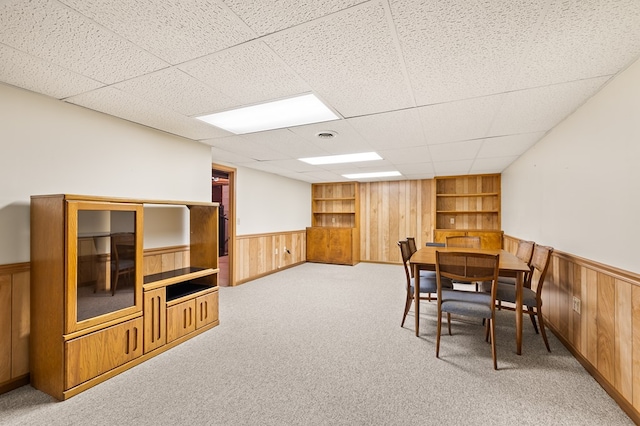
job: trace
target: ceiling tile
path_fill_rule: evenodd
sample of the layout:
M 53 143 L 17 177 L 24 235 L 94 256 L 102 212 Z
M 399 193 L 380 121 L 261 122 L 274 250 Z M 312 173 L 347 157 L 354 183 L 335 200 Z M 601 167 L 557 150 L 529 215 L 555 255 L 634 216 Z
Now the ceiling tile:
M 69 8 L 53 0 L 29 1 L 11 0 L 0 3 L 0 42 L 74 72 L 107 84 L 113 83 L 166 67 L 166 63 Z
M 261 161 L 260 163 L 261 165 L 270 166 L 274 168 L 278 168 L 282 172 L 288 171 L 298 173 L 314 171 L 317 167 L 304 162 L 300 161 L 296 159 L 287 159 L 283 160 L 279 160 Z
M 288 159 L 288 156 L 268 148 L 239 136 L 231 136 L 207 141 L 206 143 L 223 150 L 233 152 L 251 159 L 259 161 Z
M 485 139 L 476 158 L 506 157 L 507 156 L 519 156 L 525 152 L 539 140 L 544 136 L 545 132 L 538 132 L 534 133 L 511 135 L 494 137 Z
M 525 90 L 511 92 L 504 95 L 504 101 L 498 112 L 489 132 L 489 136 L 495 136 L 522 133 L 548 131 L 573 112 L 587 100 L 597 92 L 608 79 L 608 77 L 602 77 Z
M 491 123 L 501 104 L 502 97 L 497 95 L 431 105 L 418 108 L 426 139 L 429 144 L 433 144 L 482 138 L 486 136 L 490 127 Z
M 345 120 L 361 135 L 363 136 L 374 149 L 383 149 L 392 146 L 397 148 L 404 147 L 413 147 L 425 145 L 426 143 L 420 120 L 420 116 L 416 109 L 401 110 L 352 118 Z
M 456 160 L 454 161 L 435 162 L 433 163 L 436 176 L 464 175 L 469 173 L 474 160 Z
M 277 1 L 269 0 L 223 0 L 231 9 L 259 35 L 264 35 L 310 21 L 355 5 L 362 2 L 362 0 L 281 0 Z
M 89 18 L 121 35 L 126 39 L 172 64 L 176 64 L 212 53 L 254 38 L 255 34 L 222 3 L 215 0 L 184 0 L 180 1 L 128 0 L 63 0 L 70 6 Z
M 434 162 L 440 162 L 458 160 L 474 159 L 476 156 L 482 144 L 482 140 L 472 140 L 474 141 L 455 142 L 442 144 L 432 145 L 429 146 L 429 151 Z
M 434 177 L 435 173 L 433 163 L 427 162 L 422 163 L 408 164 L 402 164 L 398 166 L 398 171 L 400 171 L 403 175 L 412 179 L 429 179 Z
M 417 2 L 413 0 L 391 0 L 391 8 L 417 105 L 423 105 L 504 92 L 509 87 L 518 69 L 520 58 L 524 53 L 537 22 L 546 3 L 538 0 L 492 0 L 476 1 L 460 0 Z
M 361 135 L 351 126 L 347 120 L 336 120 L 328 122 L 293 127 L 288 130 L 304 138 L 320 149 L 329 153 L 338 154 L 343 154 L 374 151 L 373 149 Z M 338 134 L 332 139 L 320 139 L 315 135 L 322 131 L 334 131 Z
M 217 91 L 179 70 L 175 68 L 168 68 L 160 71 L 142 76 L 116 84 L 113 87 L 135 95 L 148 101 L 164 106 L 182 114 L 189 116 L 201 114 L 211 111 L 225 109 L 237 105 L 236 101 Z
M 294 72 L 260 40 L 243 44 L 190 62 L 179 66 L 181 70 L 237 101 L 236 106 L 263 102 L 305 93 L 311 92 L 311 87 Z
M 248 157 L 243 156 L 233 152 L 226 151 L 222 149 L 215 147 L 211 147 L 212 159 L 213 162 L 227 162 L 233 164 L 246 163 L 256 161 Z M 203 143 L 210 145 L 209 140 L 204 140 Z
M 44 61 L 37 58 L 4 45 L 0 43 L 0 81 L 19 87 L 60 99 L 102 87 L 103 84 L 53 64 Z
M 177 135 L 196 140 L 223 136 L 229 133 L 194 119 L 186 117 L 176 112 L 121 91 L 112 87 L 105 87 L 90 92 L 68 98 L 67 102 L 108 114 Z
M 387 149 L 379 150 L 379 154 L 385 159 L 396 165 L 400 165 L 430 162 L 431 160 L 431 155 L 427 146 L 422 146 L 418 147 Z
M 500 173 L 506 168 L 514 161 L 519 157 L 517 156 L 509 156 L 505 157 L 481 158 L 475 160 L 470 170 L 470 173 L 475 174 L 496 173 Z
M 316 92 L 345 118 L 410 107 L 413 103 L 402 69 L 399 53 L 394 42 L 386 11 L 380 1 L 371 1 L 332 15 L 265 37 L 264 41 L 298 73 Z
M 308 140 L 293 132 L 287 129 L 279 129 L 275 130 L 242 135 L 242 138 L 261 145 L 284 154 L 291 158 L 303 158 L 330 155 L 329 151 L 321 149 Z
M 640 2 L 636 0 L 586 0 L 576 1 L 552 0 L 536 36 L 532 38 L 531 45 L 518 78 L 514 83 L 514 88 L 525 88 L 600 76 L 613 75 L 637 58 L 640 53 Z

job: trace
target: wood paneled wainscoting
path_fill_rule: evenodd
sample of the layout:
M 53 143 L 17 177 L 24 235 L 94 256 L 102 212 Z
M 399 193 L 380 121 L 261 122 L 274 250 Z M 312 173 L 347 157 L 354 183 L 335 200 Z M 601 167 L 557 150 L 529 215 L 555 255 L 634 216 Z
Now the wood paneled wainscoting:
M 306 262 L 306 230 L 304 230 L 236 236 L 235 253 L 236 258 L 235 267 L 236 282 L 231 285 L 241 284 L 286 268 Z
M 29 346 L 30 324 L 30 268 L 29 263 L 21 263 L 0 266 L 0 394 L 29 383 Z
M 554 251 L 543 291 L 543 314 L 550 328 L 554 333 L 590 373 L 636 423 L 640 425 L 640 275 L 615 268 L 559 251 Z M 519 239 L 505 235 L 504 248 L 515 253 Z

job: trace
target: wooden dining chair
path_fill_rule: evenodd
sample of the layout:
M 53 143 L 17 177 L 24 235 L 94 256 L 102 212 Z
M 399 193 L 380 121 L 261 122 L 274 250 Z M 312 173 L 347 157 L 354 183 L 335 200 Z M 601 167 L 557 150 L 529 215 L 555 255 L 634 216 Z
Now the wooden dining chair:
M 406 298 L 404 311 L 401 326 L 403 328 L 406 317 L 410 309 L 415 294 L 414 285 L 415 280 L 413 276 L 409 262 L 412 254 L 407 240 L 402 240 L 397 243 L 400 249 L 406 278 Z M 435 274 L 422 276 L 422 273 L 418 281 L 420 297 L 415 303 L 420 303 L 420 300 L 425 300 L 432 301 L 432 296 L 431 295 L 436 293 L 437 289 L 436 277 Z M 444 280 L 443 285 L 447 288 L 453 288 L 453 285 L 450 280 Z
M 438 310 L 437 319 L 436 355 L 439 359 L 442 319 L 442 314 L 447 313 L 448 331 L 451 336 L 451 314 L 485 319 L 485 339 L 490 339 L 494 369 L 497 369 L 497 358 L 495 342 L 495 308 L 498 283 L 497 282 L 499 267 L 499 254 L 495 254 L 467 252 L 454 252 L 436 251 L 437 295 Z M 445 280 L 479 281 L 492 282 L 490 293 L 464 291 L 444 288 Z
M 542 290 L 546 275 L 554 249 L 551 247 L 535 245 L 530 263 L 532 271 L 528 276 L 523 288 L 522 300 L 528 314 L 532 322 L 536 334 L 541 334 L 547 349 L 550 353 L 550 348 L 546 334 L 542 312 Z M 496 300 L 500 303 L 501 309 L 516 310 L 513 307 L 502 305 L 501 302 L 515 303 L 516 299 L 516 287 L 512 284 L 498 283 Z M 536 317 L 539 324 L 540 333 L 536 322 Z
M 406 240 L 408 243 L 409 247 L 410 255 L 413 255 L 417 250 L 417 245 L 415 239 L 415 237 L 407 237 Z M 420 275 L 424 277 L 430 277 L 434 279 L 435 279 L 435 271 L 431 271 L 421 270 Z M 412 277 L 413 277 L 413 270 L 414 269 L 410 268 L 410 272 Z
M 135 270 L 135 235 L 132 233 L 117 233 L 111 235 L 111 254 L 112 258 L 111 263 L 111 288 L 112 296 L 115 295 L 121 276 L 130 279 Z
M 518 244 L 517 250 L 515 254 L 519 259 L 526 263 L 531 267 L 531 260 L 533 256 L 535 244 L 533 241 L 520 240 Z M 499 276 L 498 281 L 501 283 L 515 285 L 517 280 L 513 277 L 507 277 Z M 526 283 L 528 278 L 528 273 L 524 278 Z
M 480 237 L 476 236 L 446 236 L 446 247 L 464 248 L 481 249 L 481 241 Z M 461 284 L 468 284 L 466 285 L 474 284 L 476 293 L 479 290 L 480 282 L 455 281 Z

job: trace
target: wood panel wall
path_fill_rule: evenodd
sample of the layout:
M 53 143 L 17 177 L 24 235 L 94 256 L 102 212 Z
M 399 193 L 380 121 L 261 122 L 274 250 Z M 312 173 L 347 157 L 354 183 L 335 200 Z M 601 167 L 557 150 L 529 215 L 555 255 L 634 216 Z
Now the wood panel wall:
M 306 259 L 306 230 L 285 232 L 236 236 L 235 253 L 236 258 L 235 267 L 236 285 L 276 272 L 281 269 L 304 263 Z
M 543 291 L 543 314 L 552 331 L 636 423 L 640 425 L 640 275 L 601 264 L 566 253 L 554 251 Z M 519 239 L 505 235 L 504 248 L 515 253 Z M 580 313 L 573 309 L 573 297 L 580 301 Z
M 434 224 L 432 216 L 433 180 L 408 180 L 404 181 L 372 182 L 360 184 L 360 221 L 361 261 L 378 262 L 401 263 L 401 258 L 397 242 L 409 236 L 414 236 L 419 247 L 432 240 Z

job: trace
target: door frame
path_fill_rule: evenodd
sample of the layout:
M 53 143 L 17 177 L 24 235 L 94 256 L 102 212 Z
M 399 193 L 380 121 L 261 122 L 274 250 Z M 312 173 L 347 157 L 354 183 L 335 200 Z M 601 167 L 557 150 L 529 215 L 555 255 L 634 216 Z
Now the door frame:
M 229 176 L 229 203 L 228 210 L 224 213 L 228 213 L 228 228 L 229 232 L 228 246 L 229 272 L 228 270 L 229 280 L 229 286 L 236 286 L 235 275 L 235 263 L 236 255 L 235 251 L 236 223 L 236 197 L 235 180 L 237 169 L 215 163 L 212 163 L 211 168 L 213 170 L 218 170 L 227 173 Z

